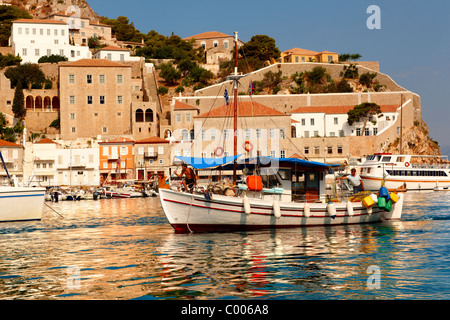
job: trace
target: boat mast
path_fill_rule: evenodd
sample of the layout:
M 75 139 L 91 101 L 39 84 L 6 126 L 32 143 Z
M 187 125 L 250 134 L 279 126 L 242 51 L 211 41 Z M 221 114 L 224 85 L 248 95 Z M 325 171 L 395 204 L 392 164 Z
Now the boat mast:
M 236 31 L 234 32 L 235 38 L 235 60 L 234 77 L 235 75 L 234 84 L 234 137 L 234 156 L 238 155 L 237 154 L 237 92 L 238 88 L 237 67 L 237 56 L 238 36 L 238 32 Z M 237 168 L 237 162 L 235 158 L 233 166 L 233 184 L 236 184 L 237 178 L 236 172 Z
M 400 109 L 401 107 L 400 114 L 400 140 L 399 153 L 402 154 L 402 126 L 403 128 L 402 122 L 403 106 L 403 94 L 401 94 L 401 105 Z

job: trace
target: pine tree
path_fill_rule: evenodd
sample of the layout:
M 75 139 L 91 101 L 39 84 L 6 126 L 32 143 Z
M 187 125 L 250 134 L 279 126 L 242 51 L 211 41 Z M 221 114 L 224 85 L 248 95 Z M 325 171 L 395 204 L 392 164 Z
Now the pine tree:
M 26 116 L 26 109 L 24 105 L 24 96 L 21 82 L 19 81 L 17 84 L 14 95 L 12 110 L 15 117 L 21 120 L 24 120 Z

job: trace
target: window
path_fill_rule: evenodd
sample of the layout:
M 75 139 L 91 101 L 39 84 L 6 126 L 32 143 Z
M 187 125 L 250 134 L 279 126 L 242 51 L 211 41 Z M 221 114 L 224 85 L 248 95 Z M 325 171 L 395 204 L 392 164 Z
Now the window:
M 378 128 L 373 128 L 373 135 L 377 135 L 378 131 Z
M 337 152 L 338 154 L 342 154 L 343 152 L 343 147 L 342 146 L 338 146 L 337 148 Z
M 250 139 L 251 137 L 251 130 L 249 129 L 245 129 L 245 139 Z
M 70 118 L 71 120 L 75 120 L 75 113 L 70 113 Z
M 262 130 L 260 129 L 256 129 L 256 136 L 258 139 L 262 137 Z
M 18 34 L 22 34 L 22 28 L 18 28 Z
M 319 132 L 318 131 L 314 131 L 314 137 L 319 137 Z
M 276 157 L 276 151 L 272 150 L 270 152 L 270 156 L 272 157 Z
M 313 118 L 311 119 L 310 120 L 310 125 L 312 125 L 312 127 L 315 123 L 315 119 Z
M 345 135 L 345 134 L 344 130 L 339 130 L 339 135 L 340 137 L 344 137 Z
M 33 28 L 32 30 L 32 34 L 35 35 L 36 35 L 36 28 Z
M 182 122 L 182 114 L 178 113 L 176 115 L 176 122 Z
M 335 137 L 335 132 L 330 132 L 329 135 L 331 137 Z
M 108 169 L 108 162 L 104 161 L 106 162 L 103 162 L 103 169 Z
M 286 156 L 286 151 L 284 150 L 280 150 L 280 158 L 285 158 Z
M 158 146 L 158 153 L 159 155 L 163 155 L 164 153 L 164 146 Z
M 120 61 L 124 61 L 125 59 L 124 58 L 124 54 L 120 54 Z
M 229 43 L 226 39 L 226 42 L 225 40 L 223 44 L 225 49 L 227 49 L 229 45 Z
M 69 82 L 70 84 L 74 84 L 75 82 L 75 75 L 73 74 L 69 74 Z
M 275 130 L 273 129 L 269 129 L 269 138 L 274 138 L 275 136 Z
M 87 104 L 92 104 L 93 102 L 92 96 L 87 96 Z
M 103 133 L 107 133 L 108 132 L 108 128 L 107 127 L 103 127 L 102 130 Z
M 188 130 L 184 129 L 182 131 L 182 140 L 185 141 L 189 140 L 189 134 Z
M 314 148 L 314 154 L 319 155 L 320 153 L 320 147 L 316 146 Z
M 214 129 L 210 129 L 210 139 L 211 141 L 215 141 L 216 139 L 216 130 Z
M 28 49 L 24 48 L 22 50 L 22 55 L 25 56 L 27 55 L 27 50 Z
M 44 34 L 43 30 L 44 31 L 41 27 L 40 31 L 40 35 L 43 35 Z
M 361 128 L 357 128 L 356 131 L 356 136 L 361 136 Z
M 49 56 L 51 55 L 51 49 L 47 49 L 46 51 L 46 55 Z
M 334 117 L 334 124 L 337 125 L 338 125 L 338 118 L 336 117 Z
M 304 154 L 309 154 L 309 147 L 304 147 Z
M 297 55 L 295 58 L 295 62 L 298 63 L 299 62 L 299 58 Z
M 224 129 L 224 135 L 223 133 L 224 140 L 228 140 L 230 137 L 230 131 L 232 130 L 228 129 Z
M 364 133 L 365 136 L 369 136 L 370 132 L 369 134 L 369 128 L 365 128 Z
M 59 55 L 64 56 L 64 50 L 62 49 L 59 50 Z
M 309 131 L 304 131 L 304 136 L 305 138 L 309 138 L 310 136 Z
M 105 82 L 105 75 L 104 74 L 100 74 L 99 77 L 99 82 L 100 84 L 104 84 Z
M 117 78 L 116 81 L 117 79 L 117 84 L 122 84 L 123 82 L 123 76 L 122 74 L 118 74 L 116 78 Z
M 163 159 L 159 159 L 159 164 L 161 165 L 165 164 L 163 162 Z
M 304 126 L 306 125 L 306 119 L 301 119 L 301 125 Z
M 186 113 L 185 116 L 185 120 L 186 122 L 190 122 L 191 120 L 191 114 L 190 113 Z
M 51 30 L 49 29 L 47 29 L 47 34 L 48 36 L 51 35 Z
M 329 54 L 328 58 L 328 62 L 333 62 L 333 56 L 330 56 Z
M 111 53 L 107 53 L 107 58 L 108 60 L 112 60 L 112 54 Z
M 87 82 L 88 84 L 92 83 L 92 75 L 87 75 Z
M 73 96 L 69 96 L 69 104 L 73 105 L 74 103 L 75 105 L 75 96 L 71 95 Z
M 76 133 L 76 127 L 71 127 L 71 131 L 72 133 Z
M 61 31 L 61 36 L 65 36 L 65 31 L 63 28 Z
M 25 28 L 25 34 L 28 35 L 29 33 L 29 28 Z
M 56 29 L 54 29 L 54 35 L 57 36 L 58 34 L 58 30 Z
M 117 96 L 117 104 L 122 104 L 123 102 L 123 96 Z
M 105 104 L 105 96 L 99 96 L 99 103 L 101 104 Z
M 57 44 L 55 45 L 59 44 L 59 40 L 57 39 L 55 39 L 54 42 L 54 44 Z
M 327 152 L 328 154 L 332 154 L 333 153 L 332 148 L 332 146 L 328 146 L 327 148 Z
M 280 137 L 281 139 L 285 139 L 286 138 L 285 129 L 286 128 L 281 128 L 280 131 Z
M 124 146 L 121 146 L 120 149 L 120 155 L 128 155 L 128 147 Z

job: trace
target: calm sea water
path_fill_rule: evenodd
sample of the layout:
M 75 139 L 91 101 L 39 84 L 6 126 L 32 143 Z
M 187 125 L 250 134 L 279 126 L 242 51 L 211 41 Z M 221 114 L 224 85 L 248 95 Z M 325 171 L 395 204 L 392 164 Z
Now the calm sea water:
M 41 222 L 0 223 L 0 299 L 56 299 L 60 300 L 89 299 L 357 299 L 450 299 L 450 258 L 448 248 L 450 237 L 450 192 L 407 192 L 402 221 L 389 224 L 382 223 L 358 226 L 202 234 L 175 234 L 162 213 L 158 198 L 148 198 L 49 203 L 64 219 L 46 206 Z

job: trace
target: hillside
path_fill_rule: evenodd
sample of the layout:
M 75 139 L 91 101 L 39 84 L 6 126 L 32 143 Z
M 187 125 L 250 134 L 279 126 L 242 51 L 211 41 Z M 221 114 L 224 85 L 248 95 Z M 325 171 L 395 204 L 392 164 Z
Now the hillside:
M 71 5 L 78 6 L 80 9 L 80 16 L 89 18 L 94 21 L 98 21 L 98 16 L 96 14 L 85 0 L 55 0 L 51 1 L 45 0 L 10 0 L 8 1 L 3 1 L 6 3 L 10 3 L 18 7 L 26 10 L 35 18 L 44 18 L 53 13 L 64 11 Z

